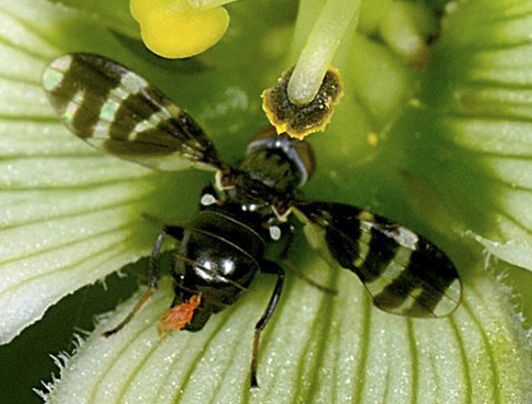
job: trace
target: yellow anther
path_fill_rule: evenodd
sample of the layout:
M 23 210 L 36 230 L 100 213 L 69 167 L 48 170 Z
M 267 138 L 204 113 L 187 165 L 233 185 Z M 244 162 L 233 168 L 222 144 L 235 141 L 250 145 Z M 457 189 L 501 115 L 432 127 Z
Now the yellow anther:
M 229 15 L 223 7 L 203 8 L 193 7 L 188 0 L 130 0 L 130 11 L 132 15 L 140 24 L 142 38 L 147 47 L 158 55 L 169 58 L 184 58 L 194 56 L 203 52 L 217 43 L 224 34 L 229 24 Z

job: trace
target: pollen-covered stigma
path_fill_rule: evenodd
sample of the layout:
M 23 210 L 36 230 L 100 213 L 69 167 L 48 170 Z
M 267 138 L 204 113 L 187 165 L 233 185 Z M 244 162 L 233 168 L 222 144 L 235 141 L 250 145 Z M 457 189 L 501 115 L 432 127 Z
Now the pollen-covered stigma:
M 343 94 L 340 69 L 330 65 L 337 49 L 352 23 L 356 29 L 361 0 L 327 0 L 320 12 L 301 51 L 294 67 L 286 71 L 275 86 L 267 89 L 263 92 L 263 108 L 269 121 L 276 129 L 278 133 L 286 133 L 291 137 L 302 139 L 311 133 L 324 131 L 331 120 L 332 115 L 339 100 Z

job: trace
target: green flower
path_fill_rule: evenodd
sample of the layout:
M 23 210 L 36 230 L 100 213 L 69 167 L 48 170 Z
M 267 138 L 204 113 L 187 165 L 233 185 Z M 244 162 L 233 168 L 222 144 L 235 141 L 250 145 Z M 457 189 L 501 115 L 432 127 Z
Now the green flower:
M 160 174 L 97 152 L 67 132 L 45 99 L 40 76 L 48 61 L 71 51 L 95 52 L 111 57 L 141 73 L 197 118 L 228 162 L 238 161 L 251 135 L 266 125 L 259 94 L 296 60 L 324 2 L 316 0 L 302 0 L 299 8 L 289 0 L 245 1 L 227 5 L 232 24 L 219 44 L 198 57 L 182 61 L 160 61 L 143 48 L 124 1 L 63 1 L 75 8 L 40 0 L 0 1 L 0 199 L 0 323 L 1 401 L 28 402 L 29 389 L 48 374 L 46 352 L 73 351 L 69 344 L 74 326 L 90 330 L 93 315 L 112 309 L 76 346 L 74 356 L 58 355 L 60 369 L 52 385 L 39 388 L 54 402 L 415 402 L 521 403 L 530 400 L 530 343 L 520 311 L 529 316 L 532 260 L 532 0 L 471 0 L 440 6 L 441 2 L 398 3 L 384 0 L 362 1 L 357 33 L 350 24 L 332 62 L 344 74 L 345 94 L 326 133 L 309 137 L 318 156 L 318 172 L 305 189 L 306 198 L 341 201 L 365 207 L 415 229 L 442 247 L 457 264 L 464 286 L 463 303 L 451 317 L 434 320 L 414 320 L 390 315 L 373 308 L 363 285 L 348 271 L 329 267 L 312 253 L 301 236 L 293 249 L 292 260 L 310 277 L 339 290 L 339 296 L 324 294 L 290 274 L 279 308 L 262 338 L 259 362 L 260 391 L 249 392 L 248 377 L 253 328 L 267 303 L 274 281 L 260 275 L 250 291 L 234 306 L 212 317 L 200 333 L 179 332 L 160 341 L 155 325 L 173 297 L 168 278 L 158 292 L 130 324 L 109 340 L 100 334 L 122 319 L 139 297 L 131 295 L 138 278 L 145 270 L 145 260 L 126 266 L 149 253 L 158 228 L 141 218 L 143 213 L 186 220 L 194 214 L 200 189 L 211 177 L 204 173 Z M 430 35 L 436 43 L 425 49 L 422 41 L 409 48 L 406 39 Z M 103 293 L 98 282 L 105 279 L 110 291 Z M 113 273 L 120 269 L 130 275 L 126 280 Z M 506 284 L 514 285 L 519 294 L 513 295 Z M 17 381 L 23 369 L 27 379 Z

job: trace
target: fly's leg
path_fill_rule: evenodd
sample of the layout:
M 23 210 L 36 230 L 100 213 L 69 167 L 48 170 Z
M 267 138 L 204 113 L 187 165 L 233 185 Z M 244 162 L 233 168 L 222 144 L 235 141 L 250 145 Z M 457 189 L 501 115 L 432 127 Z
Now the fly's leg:
M 142 307 L 154 293 L 157 289 L 160 275 L 159 272 L 159 258 L 162 244 L 166 235 L 169 235 L 181 241 L 183 234 L 183 228 L 176 226 L 166 226 L 159 234 L 154 244 L 149 261 L 149 275 L 148 288 L 129 314 L 114 328 L 103 333 L 104 337 L 109 337 L 122 329 L 138 312 Z
M 280 257 L 283 263 L 299 278 L 304 281 L 311 286 L 316 288 L 322 292 L 327 293 L 332 295 L 336 295 L 339 293 L 336 289 L 326 286 L 320 284 L 307 276 L 297 267 L 293 261 L 289 256 L 289 251 L 295 237 L 295 228 L 292 224 L 288 223 L 283 223 L 283 229 L 288 229 L 287 235 L 285 240 L 285 244 L 281 252 Z
M 301 271 L 299 269 L 290 258 L 285 258 L 282 263 L 287 266 L 290 271 L 294 273 L 297 277 L 304 281 L 309 285 L 316 288 L 322 292 L 335 296 L 338 295 L 338 291 L 334 288 L 320 284 L 311 278 Z
M 275 310 L 281 294 L 284 281 L 284 271 L 280 266 L 273 262 L 269 261 L 263 261 L 261 268 L 261 272 L 273 274 L 277 275 L 277 280 L 271 297 L 265 311 L 262 316 L 256 324 L 254 333 L 252 355 L 250 377 L 250 388 L 258 388 L 257 373 L 257 369 L 258 353 L 259 349 L 261 332 L 265 327 Z

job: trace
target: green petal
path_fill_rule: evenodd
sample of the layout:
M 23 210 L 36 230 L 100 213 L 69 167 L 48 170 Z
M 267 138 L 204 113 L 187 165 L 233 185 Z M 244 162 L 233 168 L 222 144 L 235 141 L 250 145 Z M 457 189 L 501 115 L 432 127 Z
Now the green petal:
M 50 398 L 56 403 L 83 402 L 246 402 L 251 398 L 253 402 L 437 402 L 525 402 L 528 381 L 527 343 L 518 323 L 512 320 L 511 310 L 501 289 L 487 273 L 477 273 L 466 281 L 463 304 L 450 318 L 435 320 L 412 320 L 390 315 L 372 308 L 365 291 L 352 274 L 339 270 L 327 272 L 325 283 L 335 285 L 341 293 L 336 297 L 325 294 L 289 276 L 286 294 L 282 298 L 281 307 L 266 330 L 260 352 L 259 365 L 260 390 L 249 393 L 249 369 L 253 328 L 267 302 L 273 283 L 264 275 L 237 305 L 212 317 L 206 327 L 198 333 L 179 332 L 160 340 L 155 329 L 159 314 L 170 304 L 173 296 L 169 280 L 165 281 L 157 294 L 128 326 L 108 339 L 100 335 L 123 318 L 139 297 L 133 298 L 97 326 L 96 330 L 61 371 L 61 380 L 55 383 Z M 323 261 L 315 260 L 306 265 L 307 270 L 323 274 Z
M 116 160 L 98 153 L 70 135 L 57 120 L 46 99 L 40 83 L 40 76 L 47 62 L 57 55 L 61 46 L 65 46 L 52 33 L 69 26 L 79 38 L 89 38 L 93 26 L 78 22 L 78 15 L 67 11 L 61 7 L 21 0 L 15 9 L 4 0 L 0 5 L 0 22 L 3 28 L 0 34 L 0 52 L 2 59 L 13 61 L 0 65 L 0 131 L 2 138 L 0 149 L 0 199 L 3 210 L 1 220 L 0 271 L 2 279 L 0 286 L 0 343 L 6 343 L 16 336 L 23 328 L 39 319 L 48 307 L 78 288 L 102 278 L 148 251 L 149 243 L 137 236 L 136 228 L 148 227 L 139 219 L 153 189 L 153 182 L 145 181 L 151 174 L 148 170 Z M 111 36 L 100 35 L 110 44 L 114 41 Z
M 237 132 L 257 118 L 251 114 L 247 116 L 242 111 L 252 109 L 258 114 L 259 97 L 250 103 L 247 92 L 258 85 L 255 81 L 241 83 L 241 69 L 227 72 L 227 81 L 215 81 L 219 72 L 213 67 L 216 61 L 224 59 L 241 66 L 236 51 L 215 50 L 203 59 L 173 63 L 158 68 L 159 60 L 146 53 L 141 44 L 116 37 L 96 21 L 71 8 L 44 2 L 21 1 L 13 8 L 13 3 L 3 0 L 0 4 L 0 54 L 7 63 L 0 64 L 0 132 L 2 136 L 0 147 L 0 198 L 4 208 L 1 223 L 0 269 L 2 276 L 0 287 L 0 344 L 9 342 L 25 327 L 39 319 L 48 307 L 82 286 L 104 278 L 108 274 L 148 253 L 158 228 L 141 219 L 143 213 L 183 220 L 188 217 L 196 205 L 194 198 L 207 177 L 189 173 L 181 175 L 160 175 L 138 166 L 98 153 L 74 137 L 60 124 L 41 87 L 41 75 L 47 63 L 59 55 L 72 51 L 94 52 L 111 56 L 139 71 L 150 72 L 149 78 L 177 100 L 188 99 L 186 106 L 199 120 L 212 122 L 214 136 Z M 267 21 L 255 21 L 249 17 L 249 10 L 239 19 L 253 29 L 269 26 Z M 234 144 L 244 143 L 244 136 L 237 141 L 227 143 L 219 149 L 242 153 Z M 159 192 L 170 187 L 180 191 L 175 193 Z M 234 44 L 235 40 L 230 38 L 225 43 Z M 254 64 L 258 66 L 261 62 L 258 57 Z
M 129 9 L 129 0 L 115 0 L 111 1 L 105 0 L 48 0 L 54 3 L 59 3 L 75 9 L 86 14 L 86 18 L 92 18 L 105 25 L 110 29 L 133 38 L 140 38 L 138 26 L 130 14 Z
M 318 139 L 313 139 L 328 167 L 327 178 L 308 186 L 319 194 L 328 193 L 326 183 L 330 182 L 349 191 L 350 200 L 405 223 L 424 220 L 427 235 L 436 230 L 448 238 L 471 237 L 493 254 L 513 264 L 532 269 L 532 107 L 530 101 L 532 94 L 532 42 L 530 38 L 530 27 L 532 23 L 532 1 L 490 1 L 478 0 L 460 3 L 444 20 L 442 31 L 430 55 L 430 64 L 424 73 L 401 67 L 389 50 L 366 39 L 356 38 L 353 42 L 351 58 L 346 68 L 346 96 L 328 133 Z M 379 144 L 372 147 L 368 139 L 374 134 L 378 136 Z M 342 172 L 356 171 L 357 175 L 347 180 Z M 333 192 L 326 197 L 336 198 L 337 193 Z
M 2 216 L 1 276 L 21 294 L 4 301 L 0 290 L 0 328 L 8 341 L 62 296 L 122 266 L 148 250 L 155 231 L 138 218 L 144 212 L 192 212 L 193 198 L 154 195 L 152 191 L 167 189 L 166 180 L 133 165 L 96 154 L 74 139 L 57 123 L 40 90 L 40 73 L 48 60 L 69 50 L 93 50 L 143 68 L 163 89 L 211 124 L 210 132 L 230 158 L 240 157 L 250 131 L 261 127 L 257 94 L 281 69 L 269 46 L 257 47 L 257 35 L 226 37 L 219 46 L 197 60 L 172 65 L 141 62 L 97 24 L 86 23 L 74 12 L 27 0 L 9 4 L 0 0 L 0 54 L 17 63 L 0 65 L 1 123 L 0 165 L 1 200 L 9 207 Z M 423 402 L 436 397 L 442 401 L 525 402 L 528 381 L 527 344 L 505 293 L 490 275 L 466 265 L 459 265 L 464 281 L 464 303 L 451 318 L 426 322 L 395 317 L 373 309 L 363 288 L 352 275 L 339 270 L 324 272 L 321 261 L 302 261 L 305 271 L 327 283 L 336 284 L 341 296 L 332 298 L 290 277 L 280 309 L 265 333 L 258 366 L 262 387 L 256 401 L 364 401 Z M 449 235 L 456 227 L 474 230 L 476 234 L 493 237 L 493 210 L 485 208 L 477 218 L 477 193 L 499 203 L 498 194 L 483 164 L 478 166 L 476 153 L 460 154 L 465 148 L 448 141 L 453 133 L 435 101 L 423 96 L 430 108 L 424 122 L 400 120 L 387 135 L 400 135 L 379 149 L 360 147 L 369 131 L 388 126 L 389 122 L 372 121 L 370 114 L 395 118 L 394 109 L 409 93 L 402 87 L 394 93 L 394 102 L 370 109 L 370 113 L 347 95 L 328 133 L 311 140 L 318 148 L 321 167 L 308 190 L 309 196 L 355 202 L 410 224 L 426 221 Z M 63 372 L 52 397 L 59 401 L 111 401 L 120 397 L 144 402 L 158 394 L 162 401 L 171 399 L 194 400 L 246 401 L 252 329 L 265 306 L 273 284 L 265 275 L 237 305 L 215 316 L 200 333 L 178 333 L 159 342 L 154 324 L 172 298 L 168 282 L 127 328 L 107 341 L 100 334 L 122 319 L 135 298 L 100 325 Z M 405 171 L 424 173 L 422 181 L 413 180 L 413 189 L 444 188 L 443 194 L 431 195 L 453 214 L 427 219 L 414 214 L 406 201 L 413 199 L 401 186 Z M 247 21 L 247 33 L 270 29 L 270 20 L 251 16 L 257 10 L 252 3 L 247 7 L 235 5 L 235 20 Z M 470 48 L 464 45 L 464 53 L 454 67 L 443 63 L 436 85 L 451 93 L 444 85 L 450 77 L 459 83 Z M 458 186 L 459 193 L 446 196 L 458 183 L 451 174 L 458 171 L 475 173 L 472 179 L 487 179 L 485 188 Z M 457 151 L 460 165 L 450 171 L 432 162 L 432 157 Z M 187 195 L 205 181 L 205 177 L 185 180 L 180 176 L 170 184 Z M 458 34 L 447 48 L 443 38 L 439 62 L 456 60 L 453 48 L 465 42 Z M 391 101 L 367 89 L 363 101 L 370 105 L 372 100 Z M 505 136 L 520 136 L 514 118 L 504 132 Z M 507 84 L 511 90 L 515 79 L 528 80 L 525 68 Z M 467 247 L 461 243 L 448 251 L 459 257 Z M 285 41 L 286 26 L 283 33 L 267 31 L 281 42 Z M 405 80 L 401 72 L 387 77 L 391 82 Z M 221 59 L 227 68 L 222 72 L 212 68 Z M 514 1 L 516 15 L 526 12 Z M 494 42 L 504 48 L 506 42 L 495 37 Z M 243 80 L 243 71 L 257 73 Z M 438 207 L 422 198 L 423 206 Z M 508 142 L 503 138 L 500 146 L 508 150 Z M 473 65 L 485 72 L 489 65 Z M 163 72 L 172 68 L 183 75 Z M 499 141 L 499 130 L 490 126 Z M 459 213 L 464 195 L 465 211 Z M 489 4 L 480 2 L 490 13 Z
M 532 269 L 532 148 L 532 66 L 532 39 L 530 35 L 532 23 L 532 1 L 480 1 L 464 3 L 457 12 L 448 18 L 448 26 L 435 53 L 433 66 L 428 75 L 432 82 L 426 100 L 430 108 L 439 108 L 442 112 L 439 123 L 450 148 L 457 146 L 458 164 L 463 166 L 469 164 L 473 172 L 467 174 L 460 195 L 464 194 L 463 202 L 469 212 L 475 211 L 476 218 L 465 220 L 470 234 L 492 253 L 513 264 Z M 473 193 L 476 201 L 464 195 L 473 189 L 484 189 L 484 192 Z

